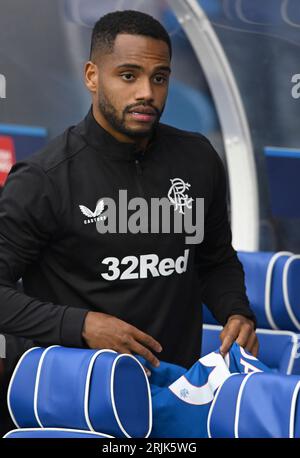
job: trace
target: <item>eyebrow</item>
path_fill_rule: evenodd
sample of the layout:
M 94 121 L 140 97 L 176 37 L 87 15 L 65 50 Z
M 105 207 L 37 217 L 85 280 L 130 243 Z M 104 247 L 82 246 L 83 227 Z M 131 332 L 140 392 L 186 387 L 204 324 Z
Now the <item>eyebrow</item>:
M 143 67 L 136 64 L 126 63 L 116 66 L 118 67 L 116 68 L 125 68 L 123 67 L 130 68 L 139 70 L 143 70 Z M 168 66 L 160 65 L 155 68 L 155 71 L 166 71 L 169 73 L 171 73 L 171 68 Z

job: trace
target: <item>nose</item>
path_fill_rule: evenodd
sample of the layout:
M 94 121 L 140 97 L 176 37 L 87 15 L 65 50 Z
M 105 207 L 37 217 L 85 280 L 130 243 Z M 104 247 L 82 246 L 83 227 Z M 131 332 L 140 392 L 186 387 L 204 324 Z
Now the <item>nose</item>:
M 152 85 L 150 80 L 146 77 L 142 78 L 140 78 L 138 83 L 136 87 L 137 88 L 135 96 L 137 101 L 138 100 L 144 100 L 149 102 L 154 100 Z

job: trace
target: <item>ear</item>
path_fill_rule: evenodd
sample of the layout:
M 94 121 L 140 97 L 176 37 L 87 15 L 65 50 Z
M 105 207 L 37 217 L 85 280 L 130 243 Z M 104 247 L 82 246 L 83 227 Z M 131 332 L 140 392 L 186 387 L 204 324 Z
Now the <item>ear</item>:
M 93 93 L 97 92 L 98 84 L 98 70 L 97 65 L 92 62 L 93 61 L 88 61 L 85 65 L 84 70 L 85 84 L 89 91 Z

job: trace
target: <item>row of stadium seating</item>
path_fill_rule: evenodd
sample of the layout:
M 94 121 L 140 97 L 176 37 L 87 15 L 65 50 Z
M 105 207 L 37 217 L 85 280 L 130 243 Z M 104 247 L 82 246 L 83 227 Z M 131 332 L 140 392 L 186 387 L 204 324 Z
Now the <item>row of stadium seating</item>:
M 95 351 L 89 350 L 71 349 L 55 346 L 48 349 L 37 348 L 30 350 L 23 355 L 13 375 L 8 392 L 8 405 L 11 417 L 18 428 L 4 437 L 148 437 L 152 427 L 150 385 L 138 359 L 106 350 Z M 300 308 L 297 302 L 300 292 L 300 285 L 297 278 L 300 271 L 300 257 L 287 252 L 273 253 L 262 252 L 258 253 L 238 252 L 239 257 L 244 267 L 247 292 L 252 307 L 257 317 L 258 325 L 257 333 L 260 344 L 259 360 L 271 370 L 275 377 L 272 383 L 285 387 L 287 405 L 295 405 L 299 389 L 300 377 L 299 346 Z M 220 346 L 219 336 L 221 329 L 207 309 L 205 310 L 202 355 L 208 355 Z M 219 407 L 228 397 L 221 392 L 212 415 L 211 429 L 217 437 L 236 437 L 232 431 L 225 431 L 219 421 L 222 416 L 218 414 Z M 271 381 L 269 373 L 266 379 L 253 377 L 251 383 L 259 386 L 255 389 L 264 391 L 264 398 L 269 404 L 275 424 L 283 413 L 274 407 L 273 398 L 268 398 L 268 387 Z M 161 365 L 169 373 L 173 372 L 175 381 L 185 374 L 185 369 L 171 365 L 167 366 Z M 294 408 L 292 433 L 288 432 L 284 424 L 279 435 L 298 434 L 298 418 Z M 230 385 L 237 396 L 244 384 L 241 377 L 238 382 L 232 378 L 226 384 L 226 391 Z M 274 432 L 262 431 L 256 424 L 252 433 L 261 434 L 261 437 L 273 437 Z M 98 386 L 102 387 L 107 396 L 99 397 Z M 253 408 L 250 397 L 247 401 L 247 412 Z M 67 395 L 65 400 L 58 394 L 66 391 L 67 386 Z M 244 434 L 251 434 L 251 430 L 246 428 Z M 260 413 L 255 413 L 260 424 Z M 249 368 L 253 357 L 249 356 Z M 182 389 L 185 397 L 188 390 Z M 60 412 L 64 412 L 62 423 Z M 92 423 L 98 427 L 91 428 Z M 44 371 L 47 362 L 48 370 Z
M 248 298 L 257 318 L 258 328 L 278 330 L 288 330 L 294 332 L 300 332 L 300 284 L 299 280 L 300 270 L 300 256 L 287 252 L 238 252 L 238 256 L 243 266 L 245 273 L 245 280 Z M 217 324 L 216 321 L 205 307 L 204 316 L 204 322 L 208 324 Z
M 253 356 L 234 343 L 224 359 L 218 350 L 201 358 L 188 370 L 169 363 L 162 362 L 159 368 L 154 368 L 149 381 L 140 360 L 131 355 L 119 354 L 113 351 L 70 348 L 55 346 L 31 349 L 22 356 L 12 376 L 8 392 L 8 404 L 11 416 L 18 429 L 6 434 L 5 438 L 52 437 L 119 438 L 153 437 L 157 438 L 252 437 L 300 437 L 300 405 L 298 401 L 300 386 L 300 376 L 276 374 Z
M 247 292 L 251 305 L 257 317 L 257 334 L 260 345 L 259 356 L 260 360 L 275 371 L 284 374 L 300 374 L 300 337 L 299 333 L 300 327 L 300 256 L 287 252 L 239 252 L 238 256 L 243 265 Z M 204 307 L 204 329 L 202 345 L 202 354 L 206 354 L 218 347 L 221 328 L 206 307 Z

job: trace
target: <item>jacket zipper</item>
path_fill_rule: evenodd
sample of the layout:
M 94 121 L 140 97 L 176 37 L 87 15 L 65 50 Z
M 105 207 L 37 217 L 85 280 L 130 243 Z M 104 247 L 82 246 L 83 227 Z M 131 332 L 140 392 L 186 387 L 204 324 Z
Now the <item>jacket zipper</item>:
M 142 171 L 141 163 L 139 159 L 135 159 L 135 162 L 136 174 L 135 174 L 137 186 L 140 194 L 142 196 L 144 196 L 144 192 L 141 181 L 141 178 L 143 174 L 143 169 Z

